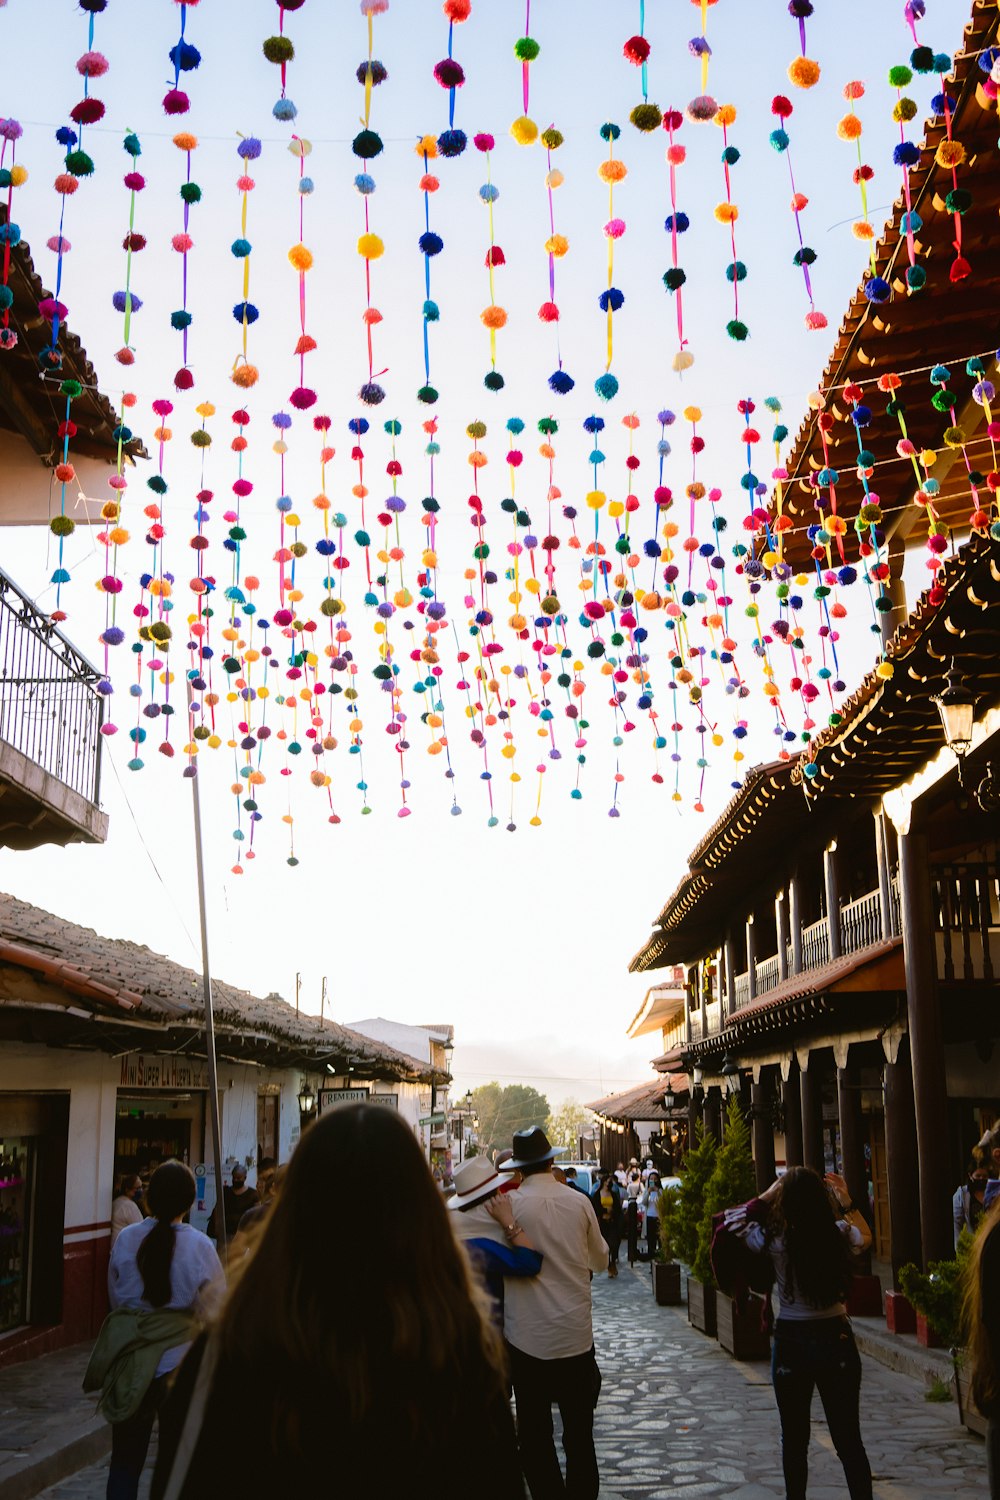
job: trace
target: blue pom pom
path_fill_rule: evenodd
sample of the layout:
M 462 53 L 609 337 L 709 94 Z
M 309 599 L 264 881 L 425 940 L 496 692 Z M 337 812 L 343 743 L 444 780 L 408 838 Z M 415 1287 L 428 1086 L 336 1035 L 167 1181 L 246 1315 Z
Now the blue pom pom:
M 575 382 L 564 370 L 556 370 L 549 378 L 548 383 L 550 388 L 554 393 L 562 395 L 567 394 L 574 388 Z
M 117 312 L 124 313 L 126 306 L 126 296 L 130 300 L 132 313 L 138 311 L 143 305 L 141 300 L 132 292 L 118 291 L 113 294 L 112 301 Z
M 278 412 L 273 415 L 271 419 L 273 426 L 282 431 L 286 431 L 292 427 L 292 419 L 290 415 L 284 412 Z
M 421 252 L 428 257 L 437 256 L 443 249 L 443 241 L 440 236 L 428 230 L 420 236 L 418 242 Z
M 934 114 L 944 114 L 947 107 L 948 112 L 953 114 L 956 107 L 956 100 L 950 96 L 943 93 L 939 93 L 932 96 L 931 103 L 931 109 Z
M 741 282 L 746 279 L 747 273 L 747 269 L 745 265 L 742 261 L 737 260 L 727 266 L 726 271 L 726 277 L 731 283 L 736 282 Z
M 0 244 L 5 243 L 9 243 L 12 247 L 18 245 L 21 239 L 21 231 L 19 226 L 13 222 L 9 222 L 4 224 L 0 225 Z
M 170 318 L 171 326 L 176 330 L 182 330 L 190 326 L 193 320 L 191 313 L 183 309 L 172 312 Z
M 621 133 L 620 127 L 612 123 L 606 123 L 600 127 L 600 136 L 607 142 L 612 142 L 616 140 L 620 137 Z
M 643 551 L 645 556 L 652 558 L 660 557 L 662 549 L 655 539 L 650 539 L 643 543 Z
M 871 303 L 880 304 L 889 300 L 891 296 L 891 285 L 882 277 L 872 277 L 865 284 L 863 289 L 866 297 Z
M 238 258 L 245 258 L 250 255 L 252 248 L 251 242 L 243 238 L 238 238 L 231 244 L 231 250 L 234 256 Z
M 872 413 L 870 408 L 864 405 L 858 405 L 853 410 L 851 414 L 851 418 L 857 428 L 864 428 L 871 424 L 872 417 Z
M 363 436 L 369 429 L 369 424 L 366 418 L 351 418 L 348 423 L 348 428 L 351 433 L 357 436 Z
M 930 383 L 935 384 L 945 384 L 951 379 L 950 370 L 942 364 L 937 364 L 931 368 L 929 376 Z
M 493 203 L 497 201 L 500 195 L 499 190 L 495 185 L 491 183 L 481 185 L 478 191 L 481 199 L 484 203 Z
M 6 310 L 13 304 L 13 293 L 9 286 L 0 286 L 0 310 Z
M 605 426 L 604 418 L 594 415 L 584 418 L 582 425 L 585 431 L 591 434 L 596 434 L 603 430 Z
M 298 188 L 299 193 L 304 196 L 311 194 L 314 190 L 314 180 L 307 176 L 302 176 L 299 181 Z
M 776 129 L 771 132 L 769 137 L 772 148 L 779 152 L 784 152 L 788 148 L 790 141 L 788 133 L 782 129 Z
M 606 312 L 610 309 L 613 313 L 617 311 L 624 305 L 624 294 L 616 288 L 612 287 L 599 294 L 599 305 L 602 311 Z
M 60 568 L 53 571 L 50 582 L 58 584 L 70 583 L 70 573 L 65 569 Z
M 732 166 L 738 163 L 741 153 L 735 146 L 726 146 L 722 152 L 721 159 L 723 163 Z
M 427 322 L 435 322 L 439 320 L 440 314 L 439 308 L 437 303 L 431 300 L 426 300 L 423 305 L 423 316 Z
M 440 152 L 443 156 L 451 158 L 459 156 L 467 149 L 467 137 L 464 131 L 456 129 L 450 129 L 443 132 L 438 138 L 437 144 Z
M 192 71 L 200 65 L 201 55 L 198 49 L 185 41 L 179 41 L 170 50 L 168 55 L 174 68 L 180 71 Z
M 272 114 L 275 119 L 286 122 L 294 120 L 297 116 L 297 108 L 292 100 L 286 97 L 277 99 L 272 109 Z
M 657 454 L 661 457 L 665 458 L 669 456 L 672 450 L 671 444 L 667 440 L 662 440 L 657 443 Z
M 668 291 L 673 292 L 679 290 L 686 282 L 686 274 L 682 268 L 678 267 L 672 267 L 665 272 L 662 279 L 665 287 Z
M 901 223 L 901 233 L 905 235 L 911 232 L 915 234 L 919 232 L 923 227 L 923 221 L 921 216 L 915 210 L 902 214 Z
M 58 143 L 63 146 L 68 147 L 74 146 L 77 142 L 78 138 L 77 133 L 71 128 L 67 126 L 62 126 L 57 129 L 55 133 L 55 138 Z
M 280 496 L 276 502 L 276 508 L 280 513 L 285 514 L 291 512 L 293 503 L 291 497 L 287 496 Z
M 689 216 L 683 212 L 679 211 L 675 214 L 668 215 L 664 224 L 665 229 L 669 234 L 675 231 L 678 233 L 686 232 L 690 224 Z
M 262 142 L 257 138 L 250 136 L 240 141 L 237 147 L 237 153 L 244 161 L 254 160 L 260 157 L 262 150 Z
M 848 586 L 856 581 L 858 575 L 856 569 L 849 565 L 844 565 L 838 571 L 838 580 L 841 585 Z
M 839 481 L 839 472 L 831 467 L 823 467 L 818 474 L 818 483 L 823 486 L 836 485 Z
M 258 310 L 254 304 L 241 302 L 237 304 L 233 307 L 233 317 L 237 322 L 242 324 L 244 317 L 248 325 L 255 323 L 259 316 Z
M 374 193 L 376 186 L 375 180 L 370 174 L 364 173 L 360 173 L 355 176 L 354 181 L 355 188 L 361 195 L 366 196 Z
M 803 246 L 793 255 L 793 264 L 800 267 L 810 265 L 815 263 L 817 257 L 815 251 L 811 247 Z
M 977 60 L 980 70 L 989 75 L 995 63 L 1000 57 L 1000 48 L 995 47 L 991 47 L 980 52 Z M 940 70 L 941 71 L 948 71 L 948 68 Z M 948 66 L 950 69 L 950 58 Z
M 609 372 L 598 377 L 594 384 L 595 391 L 601 400 L 610 401 L 618 393 L 619 383 L 616 377 Z
M 920 161 L 920 149 L 914 142 L 903 141 L 893 149 L 893 163 L 898 166 L 914 166 Z
M 380 404 L 385 398 L 385 390 L 375 382 L 366 382 L 359 390 L 359 399 L 365 404 L 371 406 Z

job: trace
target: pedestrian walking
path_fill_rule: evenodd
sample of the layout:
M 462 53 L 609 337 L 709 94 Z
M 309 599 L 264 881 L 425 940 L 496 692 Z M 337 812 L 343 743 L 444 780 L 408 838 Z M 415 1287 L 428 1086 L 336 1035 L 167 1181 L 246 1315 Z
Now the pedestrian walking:
M 744 1235 L 750 1250 L 770 1255 L 775 1270 L 779 1304 L 772 1349 L 772 1379 L 780 1419 L 786 1500 L 806 1500 L 811 1401 L 814 1388 L 819 1391 L 834 1447 L 842 1464 L 851 1500 L 873 1500 L 871 1471 L 861 1436 L 859 1414 L 861 1363 L 844 1303 L 851 1276 L 851 1255 L 865 1250 L 872 1240 L 866 1220 L 852 1204 L 845 1179 L 832 1173 L 823 1179 L 809 1167 L 793 1166 L 760 1197 L 768 1212 L 764 1222 L 751 1222 Z
M 640 1204 L 643 1194 L 643 1184 L 637 1162 L 633 1157 L 628 1176 L 625 1204 L 625 1220 L 628 1263 L 630 1267 L 634 1266 L 638 1257 L 638 1242 L 640 1222 L 639 1213 Z
M 231 1186 L 223 1185 L 222 1194 L 222 1207 L 227 1245 L 231 1244 L 237 1233 L 241 1219 L 246 1212 L 260 1203 L 260 1197 L 256 1190 L 247 1186 L 247 1168 L 241 1163 L 235 1163 L 231 1172 Z M 213 1239 L 218 1239 L 219 1203 L 218 1198 L 209 1219 L 207 1233 Z
M 484 1157 L 474 1157 L 461 1165 L 455 1175 L 455 1193 L 448 1203 L 454 1229 L 476 1271 L 482 1278 L 493 1305 L 495 1322 L 502 1327 L 506 1277 L 538 1276 L 544 1259 L 518 1221 L 509 1194 L 499 1193 L 505 1177 Z
M 598 1187 L 591 1196 L 591 1202 L 594 1208 L 601 1234 L 607 1246 L 609 1276 L 613 1278 L 618 1275 L 618 1262 L 624 1226 L 624 1215 L 621 1191 L 613 1174 L 604 1174 Z
M 660 1204 L 662 1193 L 661 1181 L 658 1173 L 653 1169 L 649 1174 L 642 1200 L 644 1211 L 644 1220 L 648 1260 L 654 1261 L 658 1252 L 660 1229 Z
M 962 1306 L 967 1365 L 970 1372 L 972 1396 L 978 1409 L 987 1420 L 986 1452 L 990 1500 L 1000 1500 L 1000 1200 L 990 1208 L 979 1229 L 965 1268 Z
M 195 1200 L 196 1186 L 193 1174 L 179 1161 L 167 1161 L 157 1168 L 150 1180 L 147 1198 L 150 1218 L 122 1228 L 111 1256 L 108 1279 L 110 1313 L 101 1330 L 84 1379 L 84 1390 L 102 1390 L 99 1409 L 112 1424 L 112 1445 L 106 1500 L 135 1500 L 156 1417 L 163 1402 L 168 1376 L 180 1365 L 195 1330 L 196 1319 L 210 1310 L 212 1298 L 221 1294 L 223 1278 L 222 1266 L 209 1238 L 182 1220 Z
M 583 1194 L 566 1190 L 552 1177 L 551 1164 L 557 1153 L 540 1127 L 515 1133 L 511 1166 L 522 1174 L 522 1185 L 511 1199 L 517 1218 L 545 1259 L 538 1277 L 508 1281 L 505 1290 L 504 1328 L 517 1411 L 518 1440 L 523 1470 L 533 1500 L 597 1500 L 599 1480 L 593 1433 L 593 1416 L 601 1380 L 594 1352 L 590 1278 L 607 1264 L 607 1249 L 591 1207 Z M 560 1409 L 566 1470 L 563 1478 L 553 1436 L 552 1405 Z
M 121 1181 L 118 1192 L 112 1201 L 111 1220 L 110 1248 L 113 1249 L 119 1235 L 124 1228 L 131 1224 L 141 1223 L 144 1217 L 141 1205 L 143 1197 L 143 1186 L 141 1178 L 137 1175 L 125 1175 Z
M 325 1490 L 345 1497 L 379 1494 L 400 1486 L 448 1500 L 465 1500 L 471 1489 L 484 1500 L 523 1500 L 523 1487 L 505 1384 L 502 1343 L 490 1320 L 486 1296 L 475 1283 L 419 1144 L 394 1111 L 360 1104 L 329 1111 L 303 1134 L 252 1253 L 241 1262 L 221 1314 L 186 1358 L 163 1409 L 152 1500 L 196 1500 L 239 1493 L 240 1500 L 273 1500 L 276 1495 Z M 391 1192 L 379 1217 L 379 1231 L 358 1247 L 358 1196 L 336 1187 L 368 1180 L 373 1162 L 391 1166 Z M 253 1420 L 253 1451 L 237 1451 L 225 1435 L 245 1432 Z

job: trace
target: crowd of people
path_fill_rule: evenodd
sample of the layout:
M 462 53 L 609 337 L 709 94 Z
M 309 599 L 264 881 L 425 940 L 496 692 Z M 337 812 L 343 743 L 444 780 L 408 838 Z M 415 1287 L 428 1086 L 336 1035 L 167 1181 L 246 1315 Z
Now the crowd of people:
M 144 1190 L 127 1178 L 115 1200 L 115 1237 L 109 1272 L 109 1313 L 86 1376 L 113 1428 L 107 1500 L 134 1500 L 156 1421 L 159 1437 L 152 1500 L 189 1500 L 226 1491 L 233 1481 L 232 1450 L 219 1436 L 255 1420 L 254 1462 L 239 1469 L 243 1496 L 290 1491 L 328 1473 L 342 1494 L 371 1492 L 374 1457 L 391 1437 L 393 1469 L 447 1498 L 472 1491 L 483 1500 L 548 1499 L 597 1500 L 600 1486 L 593 1428 L 602 1379 L 594 1342 L 590 1286 L 595 1273 L 616 1274 L 622 1239 L 636 1259 L 640 1211 L 649 1254 L 655 1254 L 663 1186 L 652 1164 L 620 1164 L 589 1193 L 555 1163 L 558 1153 L 539 1126 L 518 1133 L 503 1158 L 473 1157 L 457 1168 L 452 1196 L 445 1200 L 414 1137 L 392 1112 L 359 1105 L 325 1114 L 305 1132 L 286 1169 L 261 1162 L 255 1188 L 236 1170 L 212 1217 L 226 1256 L 186 1221 L 195 1197 L 195 1178 L 179 1161 L 161 1164 Z M 769 1269 L 777 1300 L 772 1366 L 787 1500 L 806 1497 L 811 1398 L 817 1389 L 852 1500 L 872 1500 L 872 1479 L 860 1425 L 861 1363 L 845 1308 L 852 1259 L 871 1243 L 866 1218 L 853 1207 L 844 1179 L 795 1166 L 762 1195 L 725 1218 L 747 1256 Z M 1000 1212 L 999 1200 L 982 1209 L 968 1273 L 965 1306 L 974 1399 L 989 1420 L 990 1495 L 1000 1481 Z M 358 1180 L 372 1161 L 393 1162 L 392 1203 L 359 1253 L 355 1219 L 331 1183 Z M 562 1462 L 552 1421 L 560 1413 Z M 448 1464 L 441 1464 L 442 1434 L 447 1434 Z

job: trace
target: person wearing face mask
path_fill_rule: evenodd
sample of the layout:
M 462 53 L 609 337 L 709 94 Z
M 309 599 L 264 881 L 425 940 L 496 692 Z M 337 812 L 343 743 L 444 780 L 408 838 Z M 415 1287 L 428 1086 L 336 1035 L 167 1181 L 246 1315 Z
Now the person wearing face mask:
M 976 1157 L 970 1162 L 967 1180 L 956 1191 L 953 1198 L 954 1240 L 956 1248 L 963 1229 L 968 1229 L 972 1234 L 976 1230 L 985 1210 L 985 1198 L 989 1174 L 988 1168 Z
M 260 1197 L 256 1189 L 247 1186 L 247 1169 L 242 1163 L 235 1163 L 231 1171 L 232 1186 L 223 1186 L 221 1209 L 224 1215 L 226 1244 L 231 1244 L 236 1235 L 241 1219 L 246 1212 L 260 1203 Z M 218 1200 L 210 1218 L 207 1231 L 210 1238 L 219 1239 L 218 1218 L 220 1206 Z
M 141 1179 L 138 1175 L 127 1174 L 121 1179 L 119 1190 L 112 1203 L 110 1245 L 113 1248 L 121 1231 L 130 1224 L 141 1223 L 144 1217 L 142 1206 L 143 1188 Z

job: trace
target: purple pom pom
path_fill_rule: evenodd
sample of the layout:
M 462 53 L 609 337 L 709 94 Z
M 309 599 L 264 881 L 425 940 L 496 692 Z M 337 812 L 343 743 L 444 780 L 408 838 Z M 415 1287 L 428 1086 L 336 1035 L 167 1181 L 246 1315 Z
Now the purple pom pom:
M 380 404 L 385 398 L 385 390 L 375 382 L 366 382 L 359 390 L 359 398 L 365 405 L 372 406 Z
M 280 412 L 272 415 L 272 425 L 281 430 L 286 430 L 292 426 L 292 418 L 286 413 Z
M 389 511 L 395 514 L 401 514 L 406 508 L 406 503 L 404 499 L 397 495 L 391 495 L 385 501 L 385 508 Z
M 138 311 L 142 306 L 142 300 L 136 296 L 133 292 L 117 291 L 113 294 L 112 300 L 114 308 L 120 313 L 124 313 L 126 309 L 126 296 L 130 299 L 132 313 Z
M 254 160 L 260 157 L 262 150 L 262 142 L 257 138 L 250 136 L 240 141 L 237 147 L 237 153 L 244 160 Z

